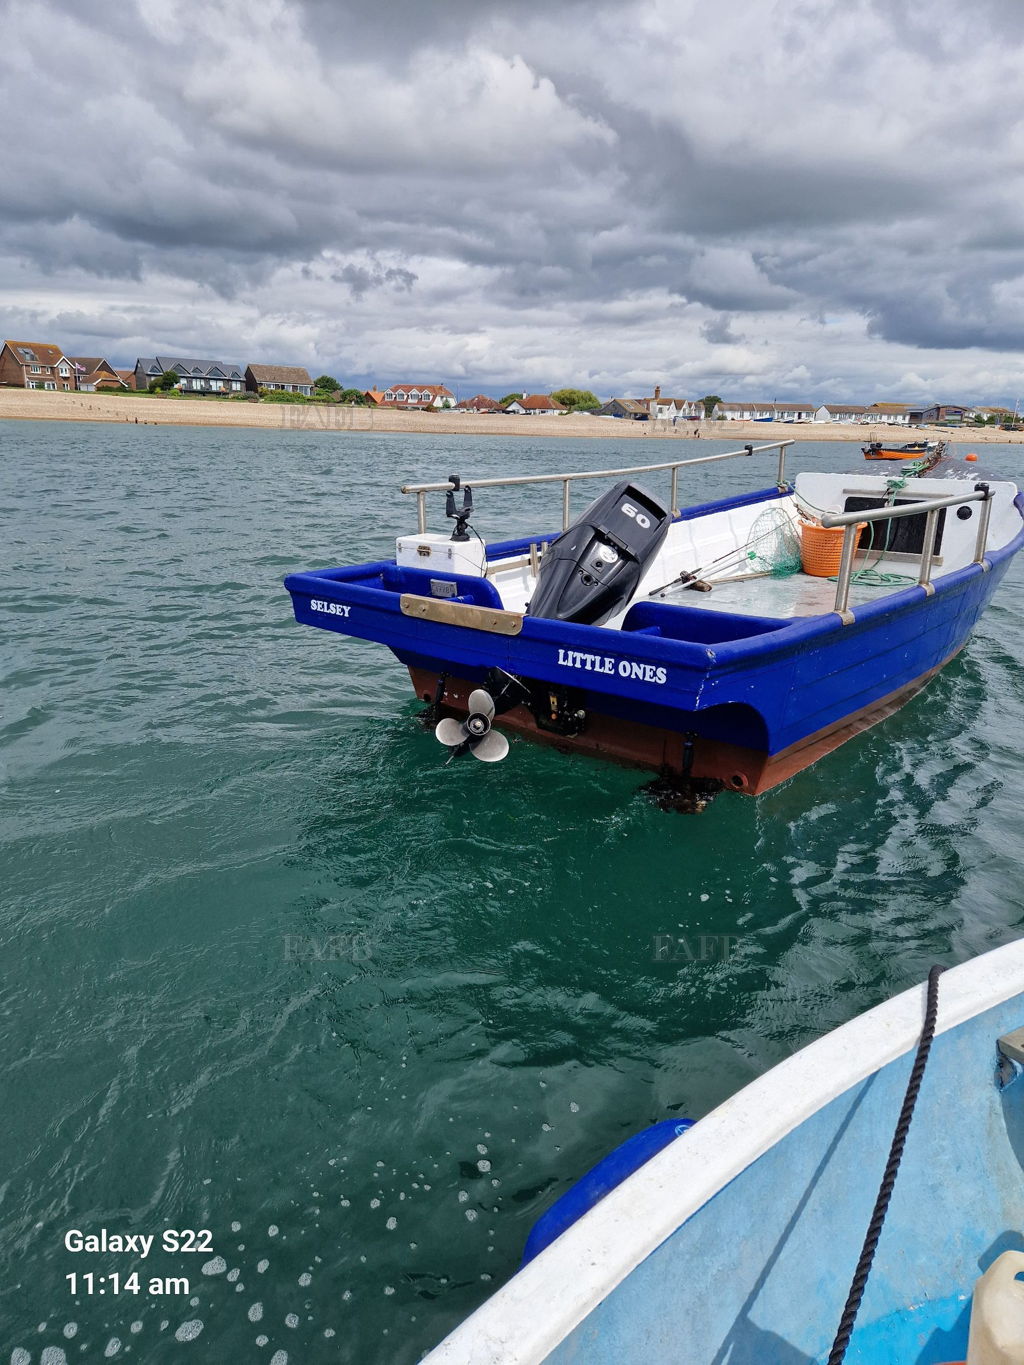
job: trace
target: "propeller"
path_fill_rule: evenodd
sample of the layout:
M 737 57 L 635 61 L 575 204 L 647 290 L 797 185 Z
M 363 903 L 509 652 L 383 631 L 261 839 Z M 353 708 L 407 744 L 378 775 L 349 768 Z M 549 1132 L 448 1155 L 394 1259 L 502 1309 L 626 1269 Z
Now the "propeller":
M 489 693 L 482 689 L 475 689 L 468 698 L 469 714 L 463 722 L 448 717 L 441 720 L 435 728 L 435 738 L 452 750 L 452 757 L 468 751 L 481 760 L 487 762 L 500 762 L 509 752 L 509 743 L 504 735 L 492 729 L 492 723 L 495 712 L 495 702 Z

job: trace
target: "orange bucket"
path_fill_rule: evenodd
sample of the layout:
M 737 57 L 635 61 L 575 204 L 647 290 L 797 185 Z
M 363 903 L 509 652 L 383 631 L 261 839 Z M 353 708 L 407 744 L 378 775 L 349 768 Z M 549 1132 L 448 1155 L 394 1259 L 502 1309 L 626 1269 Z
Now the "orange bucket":
M 826 528 L 816 524 L 801 522 L 801 561 L 803 572 L 808 575 L 828 578 L 836 576 L 839 571 L 845 527 Z M 861 534 L 867 523 L 858 523 L 856 528 L 855 551 L 859 543 Z

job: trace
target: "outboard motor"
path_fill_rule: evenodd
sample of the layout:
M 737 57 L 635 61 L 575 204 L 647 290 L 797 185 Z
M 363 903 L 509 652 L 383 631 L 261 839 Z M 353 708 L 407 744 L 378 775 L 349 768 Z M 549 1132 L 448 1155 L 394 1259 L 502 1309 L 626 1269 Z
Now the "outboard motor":
M 629 481 L 620 483 L 596 501 L 545 551 L 528 611 L 531 616 L 583 624 L 600 625 L 626 605 L 665 538 L 671 523 L 671 514 L 650 495 Z

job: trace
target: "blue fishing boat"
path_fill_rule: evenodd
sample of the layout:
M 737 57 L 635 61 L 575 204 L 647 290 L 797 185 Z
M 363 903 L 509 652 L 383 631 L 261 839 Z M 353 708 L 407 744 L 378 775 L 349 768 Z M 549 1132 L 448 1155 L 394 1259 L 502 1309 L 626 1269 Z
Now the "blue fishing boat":
M 1024 942 L 1016 942 L 945 972 L 854 1019 L 781 1063 L 693 1125 L 669 1123 L 645 1139 L 652 1150 L 616 1153 L 570 1194 L 577 1207 L 536 1238 L 521 1269 L 426 1358 L 430 1365 L 631 1365 L 856 1365 L 1021 1364 L 1024 1352 L 1024 1171 Z
M 402 488 L 418 499 L 418 530 L 397 537 L 394 559 L 292 574 L 285 581 L 299 623 L 382 643 L 408 668 L 416 693 L 432 710 L 438 739 L 452 752 L 497 762 L 509 752 L 506 732 L 654 771 L 664 803 L 697 810 L 718 790 L 761 794 L 896 710 L 960 650 L 1024 539 L 1024 504 L 1016 486 L 948 458 L 931 468 L 913 464 L 897 475 L 801 473 L 791 485 L 784 476 L 788 441 L 640 468 L 476 480 L 468 488 L 459 478 Z M 561 486 L 562 528 L 488 544 L 474 531 L 473 491 L 511 483 Z M 677 477 L 684 466 L 762 454 L 778 455 L 777 479 L 770 488 L 680 509 Z M 572 484 L 594 478 L 619 481 L 575 520 L 569 515 Z M 427 531 L 427 497 L 444 493 L 452 532 Z M 671 476 L 670 496 L 663 502 L 638 480 L 661 470 Z

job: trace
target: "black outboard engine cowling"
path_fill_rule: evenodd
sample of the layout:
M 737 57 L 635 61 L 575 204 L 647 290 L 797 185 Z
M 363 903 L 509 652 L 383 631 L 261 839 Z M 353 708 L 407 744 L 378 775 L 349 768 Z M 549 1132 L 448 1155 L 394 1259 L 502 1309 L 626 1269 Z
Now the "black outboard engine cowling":
M 671 514 L 649 494 L 630 482 L 622 482 L 594 502 L 545 552 L 528 612 L 531 616 L 583 624 L 600 625 L 626 605 L 663 542 L 671 524 Z

